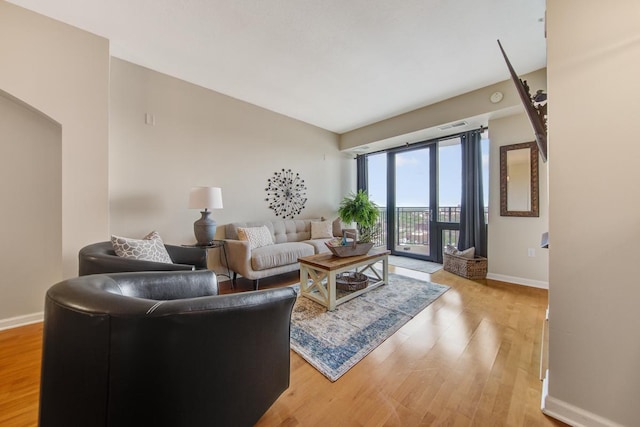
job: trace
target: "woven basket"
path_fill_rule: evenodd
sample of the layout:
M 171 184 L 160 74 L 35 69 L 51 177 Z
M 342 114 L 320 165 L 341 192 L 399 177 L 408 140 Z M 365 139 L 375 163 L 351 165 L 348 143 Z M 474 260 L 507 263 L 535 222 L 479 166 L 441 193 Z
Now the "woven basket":
M 344 273 L 336 274 L 336 288 L 341 290 L 350 291 L 354 291 L 363 289 L 368 286 L 368 277 L 362 273 L 354 272 L 348 272 Z
M 329 249 L 335 256 L 342 257 L 347 257 L 352 256 L 363 255 L 367 254 L 374 244 L 373 241 L 369 243 L 358 243 L 353 245 L 339 246 L 333 246 L 326 244 Z
M 485 279 L 487 272 L 487 258 L 477 256 L 472 259 L 460 256 L 445 253 L 443 266 L 444 270 L 466 278 L 474 280 L 477 279 Z

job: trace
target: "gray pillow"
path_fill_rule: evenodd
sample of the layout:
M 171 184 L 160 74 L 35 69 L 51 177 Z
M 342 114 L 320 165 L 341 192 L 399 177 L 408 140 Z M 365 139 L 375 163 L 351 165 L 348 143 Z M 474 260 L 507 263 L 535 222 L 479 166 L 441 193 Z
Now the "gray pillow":
M 473 259 L 475 256 L 475 247 L 472 247 L 462 251 L 460 251 L 456 254 L 459 256 L 461 256 L 466 258 Z
M 446 254 L 454 255 L 458 254 L 458 251 L 456 247 L 450 244 L 445 245 L 444 253 Z
M 475 247 L 472 247 L 462 251 L 460 251 L 454 246 L 450 244 L 449 244 L 445 246 L 444 250 L 445 254 L 454 255 L 472 259 L 475 257 Z
M 156 231 L 153 231 L 142 239 L 134 239 L 112 235 L 111 240 L 116 255 L 126 258 L 165 263 L 173 263 L 168 253 L 160 236 Z
M 344 225 L 339 217 L 332 222 L 332 232 L 334 237 L 342 237 L 342 233 L 343 231 Z

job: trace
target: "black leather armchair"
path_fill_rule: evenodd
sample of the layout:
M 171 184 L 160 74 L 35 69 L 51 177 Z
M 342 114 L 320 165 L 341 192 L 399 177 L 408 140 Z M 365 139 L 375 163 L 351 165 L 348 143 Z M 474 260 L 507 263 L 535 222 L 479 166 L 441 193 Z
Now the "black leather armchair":
M 79 251 L 79 276 L 94 274 L 112 273 L 121 272 L 150 271 L 170 271 L 207 269 L 207 264 L 206 249 L 200 248 L 178 246 L 165 244 L 166 249 L 174 263 L 172 264 L 131 259 L 117 256 L 110 241 L 91 244 L 84 247 Z
M 84 276 L 60 282 L 49 289 L 46 295 L 40 398 L 40 426 L 111 426 L 116 427 L 137 426 L 252 426 L 289 385 L 290 361 L 289 337 L 291 312 L 296 294 L 290 287 L 219 296 L 215 274 L 209 271 L 190 272 L 142 272 Z

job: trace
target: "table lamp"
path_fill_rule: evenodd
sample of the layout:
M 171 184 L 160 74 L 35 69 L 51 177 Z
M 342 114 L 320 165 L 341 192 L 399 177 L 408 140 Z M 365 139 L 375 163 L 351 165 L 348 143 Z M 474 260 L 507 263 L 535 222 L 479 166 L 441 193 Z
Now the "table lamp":
M 206 246 L 214 240 L 216 229 L 216 221 L 211 218 L 209 209 L 223 209 L 223 204 L 221 192 L 221 188 L 217 187 L 194 187 L 190 190 L 189 203 L 188 207 L 191 209 L 204 209 L 201 213 L 201 218 L 194 222 L 194 232 L 198 245 Z

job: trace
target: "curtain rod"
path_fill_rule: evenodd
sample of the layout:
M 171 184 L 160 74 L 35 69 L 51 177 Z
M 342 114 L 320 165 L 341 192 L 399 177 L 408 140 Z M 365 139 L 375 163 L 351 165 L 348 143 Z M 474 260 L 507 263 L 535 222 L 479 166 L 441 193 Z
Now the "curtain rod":
M 431 140 L 425 141 L 424 142 L 436 141 L 440 141 L 447 140 L 462 136 L 464 134 L 468 132 L 473 132 L 474 130 L 478 131 L 483 132 L 489 128 L 485 126 L 480 126 L 479 128 L 475 129 L 470 129 L 470 130 L 457 133 L 442 137 L 436 138 Z
M 415 146 L 423 145 L 427 145 L 430 143 L 443 141 L 459 137 L 464 134 L 471 131 L 477 130 L 481 132 L 487 131 L 489 127 L 481 125 L 479 128 L 471 129 L 470 130 L 431 139 L 412 143 L 407 142 L 403 145 L 398 146 L 379 150 L 368 153 L 359 154 L 356 156 L 368 155 L 391 151 L 400 151 L 411 148 Z

